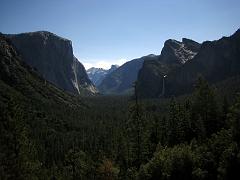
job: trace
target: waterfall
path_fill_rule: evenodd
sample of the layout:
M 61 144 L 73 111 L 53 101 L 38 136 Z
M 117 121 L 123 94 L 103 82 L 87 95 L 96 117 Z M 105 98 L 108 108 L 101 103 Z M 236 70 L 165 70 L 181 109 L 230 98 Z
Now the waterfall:
M 162 87 L 162 92 L 161 97 L 164 97 L 165 93 L 165 78 L 168 76 L 166 75 L 163 76 Z

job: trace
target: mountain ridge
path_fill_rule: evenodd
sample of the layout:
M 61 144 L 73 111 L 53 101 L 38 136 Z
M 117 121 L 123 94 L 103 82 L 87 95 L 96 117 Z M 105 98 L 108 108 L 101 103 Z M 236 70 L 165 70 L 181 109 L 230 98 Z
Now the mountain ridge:
M 137 76 L 139 71 L 142 66 L 142 65 L 145 60 L 147 61 L 153 59 L 157 59 L 158 57 L 157 55 L 149 54 L 149 55 L 134 59 L 127 62 L 122 65 L 110 74 L 105 77 L 102 82 L 98 87 L 100 93 L 105 94 L 113 94 L 117 95 L 122 94 L 132 94 L 133 92 L 133 83 L 137 80 Z

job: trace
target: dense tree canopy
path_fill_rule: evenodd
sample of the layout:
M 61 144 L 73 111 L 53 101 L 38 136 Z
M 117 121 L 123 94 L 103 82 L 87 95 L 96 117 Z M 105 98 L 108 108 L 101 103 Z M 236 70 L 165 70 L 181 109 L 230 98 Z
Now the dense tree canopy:
M 240 99 L 238 95 L 231 107 L 227 98 L 217 96 L 214 89 L 201 77 L 197 82 L 195 93 L 182 98 L 147 100 L 125 97 L 97 97 L 81 98 L 75 103 L 79 105 L 58 103 L 53 99 L 44 100 L 39 103 L 34 99 L 30 101 L 24 95 L 9 91 L 10 95 L 4 97 L 6 103 L 1 104 L 1 120 L 0 127 L 1 131 L 0 162 L 0 179 L 180 179 L 228 179 L 238 176 L 240 167 L 240 120 Z

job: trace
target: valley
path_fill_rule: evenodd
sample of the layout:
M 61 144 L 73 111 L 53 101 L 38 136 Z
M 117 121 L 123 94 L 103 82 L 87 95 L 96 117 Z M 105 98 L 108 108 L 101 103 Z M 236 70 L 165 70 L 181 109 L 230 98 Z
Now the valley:
M 113 64 L 110 69 L 92 67 L 86 70 L 81 59 L 76 58 L 73 52 L 72 41 L 48 31 L 39 31 L 16 34 L 6 34 L 0 33 L 0 179 L 5 180 L 36 180 L 78 180 L 99 179 L 106 180 L 121 179 L 125 180 L 139 179 L 146 180 L 161 179 L 165 180 L 186 179 L 210 180 L 225 179 L 239 179 L 240 158 L 240 31 L 238 28 L 232 35 L 215 40 L 201 43 L 185 38 L 180 41 L 172 39 L 166 40 L 159 55 L 151 54 L 130 60 L 119 66 Z

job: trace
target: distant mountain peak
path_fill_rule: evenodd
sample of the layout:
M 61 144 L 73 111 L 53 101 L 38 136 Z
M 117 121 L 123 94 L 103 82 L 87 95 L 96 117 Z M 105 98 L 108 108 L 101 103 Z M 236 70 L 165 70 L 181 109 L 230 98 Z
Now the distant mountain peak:
M 118 68 L 120 66 L 116 64 L 115 65 L 111 65 L 111 68 L 110 69 L 114 68 Z
M 151 57 L 149 58 L 154 57 L 158 56 L 154 54 L 150 54 L 144 57 Z
M 119 66 L 117 65 L 111 65 L 111 68 L 109 69 L 98 68 L 92 67 L 87 70 L 87 73 L 90 79 L 96 86 L 100 85 L 103 79 L 109 74 L 116 70 Z
M 102 68 L 90 67 L 92 68 L 87 69 L 87 71 L 88 71 L 91 72 L 89 71 L 100 70 L 106 70 Z
M 157 60 L 158 56 L 152 54 L 150 55 L 149 55 L 134 59 L 127 62 L 122 65 L 116 69 L 111 73 L 110 73 L 104 78 L 102 82 L 98 87 L 100 93 L 107 94 L 132 94 L 133 92 L 133 86 L 132 88 L 133 83 L 137 80 L 138 73 L 142 66 L 145 61 Z

